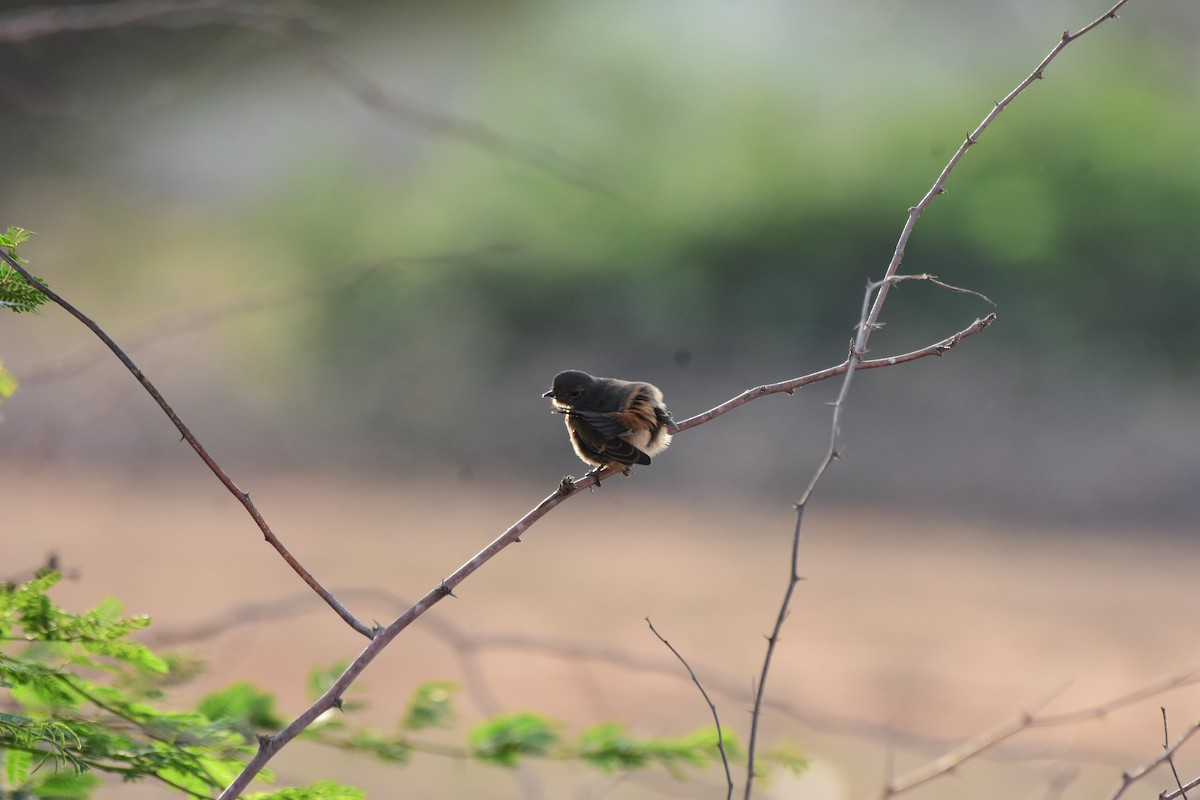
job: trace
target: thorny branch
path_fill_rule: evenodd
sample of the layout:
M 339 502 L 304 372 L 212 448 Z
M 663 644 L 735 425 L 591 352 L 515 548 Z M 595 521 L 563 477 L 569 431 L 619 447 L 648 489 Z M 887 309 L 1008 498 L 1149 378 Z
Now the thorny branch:
M 761 707 L 765 684 L 781 628 L 788 615 L 792 596 L 799 580 L 798 561 L 803 514 L 811 495 L 833 461 L 837 459 L 841 417 L 845 400 L 855 371 L 860 368 L 867 353 L 870 337 L 879 324 L 882 309 L 891 288 L 898 279 L 898 271 L 908 241 L 919 217 L 935 197 L 945 192 L 945 182 L 970 147 L 978 142 L 979 138 L 997 116 L 1036 80 L 1041 79 L 1047 66 L 1068 44 L 1108 20 L 1116 18 L 1116 12 L 1129 0 L 1119 0 L 1108 11 L 1074 34 L 1064 32 L 1059 41 L 1030 74 L 987 114 L 981 123 L 969 134 L 945 166 L 928 191 L 914 207 L 910 208 L 892 257 L 881 280 L 868 286 L 862 316 L 843 371 L 842 385 L 833 407 L 829 444 L 808 485 L 796 504 L 796 520 L 792 539 L 790 571 L 773 629 L 767 638 L 768 642 L 756 688 L 747 753 L 748 772 L 744 795 L 745 800 L 750 800 L 755 777 L 754 764 L 758 730 L 761 720 Z
M 368 638 L 373 635 L 374 629 L 360 621 L 309 572 L 290 552 L 275 534 L 246 491 L 242 490 L 208 452 L 154 385 L 121 348 L 100 326 L 55 292 L 38 281 L 6 250 L 0 247 L 0 257 L 29 283 L 73 316 L 99 337 L 150 395 L 213 474 L 244 507 L 268 541 L 295 572 L 348 624 Z

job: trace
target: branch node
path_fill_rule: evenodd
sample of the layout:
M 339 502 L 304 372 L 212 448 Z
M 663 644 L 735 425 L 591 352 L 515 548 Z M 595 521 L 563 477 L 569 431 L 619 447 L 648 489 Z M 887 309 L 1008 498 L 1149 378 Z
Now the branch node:
M 339 711 L 344 711 L 344 707 L 343 700 L 341 696 L 337 696 L 331 699 L 331 705 Z
M 450 586 L 443 580 L 439 585 L 437 590 L 442 597 L 448 596 L 457 598 Z
M 575 479 L 570 474 L 562 477 L 555 493 L 560 496 L 568 496 L 575 488 Z
M 256 737 L 258 746 L 260 752 L 267 749 L 272 744 L 274 737 L 270 735 L 261 734 Z

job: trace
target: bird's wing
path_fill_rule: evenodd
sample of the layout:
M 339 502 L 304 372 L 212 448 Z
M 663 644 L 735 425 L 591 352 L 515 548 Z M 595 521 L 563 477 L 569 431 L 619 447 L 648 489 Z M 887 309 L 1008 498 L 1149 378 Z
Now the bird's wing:
M 567 412 L 569 416 L 586 423 L 602 437 L 606 439 L 614 439 L 631 430 L 630 420 L 622 416 L 623 412 L 605 412 L 585 410 L 572 408 Z

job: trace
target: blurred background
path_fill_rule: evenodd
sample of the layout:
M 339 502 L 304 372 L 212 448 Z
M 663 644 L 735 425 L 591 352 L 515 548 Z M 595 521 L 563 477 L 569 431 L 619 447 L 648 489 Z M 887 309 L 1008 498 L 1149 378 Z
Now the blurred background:
M 1084 0 L 564 3 L 505 3 L 137 4 L 31 8 L 5 3 L 0 221 L 39 233 L 21 249 L 33 269 L 122 343 L 310 569 L 342 586 L 420 595 L 553 489 L 563 474 L 584 472 L 541 394 L 562 368 L 655 382 L 680 420 L 747 389 L 839 364 L 860 313 L 864 285 L 884 272 L 905 219 L 968 132 L 1058 41 L 1106 9 Z M 815 759 L 807 787 L 774 786 L 779 797 L 838 797 L 880 786 L 888 747 L 917 762 L 1070 684 L 1069 707 L 1088 705 L 1198 665 L 1200 653 L 1174 636 L 1200 609 L 1187 576 L 1200 564 L 1194 496 L 1200 484 L 1197 339 L 1200 334 L 1200 13 L 1194 4 L 1136 4 L 1070 47 L 983 136 L 918 223 L 901 267 L 988 295 L 999 321 L 946 356 L 856 376 L 843 425 L 842 457 L 822 483 L 806 529 L 796 627 L 780 671 L 780 696 L 820 707 L 805 719 L 772 722 Z M 682 436 L 656 463 L 556 511 L 501 567 L 468 584 L 458 623 L 470 631 L 539 632 L 664 657 L 641 620 L 658 609 L 673 642 L 745 688 L 784 586 L 794 501 L 828 442 L 833 383 L 762 399 Z M 19 535 L 5 542 L 6 574 L 58 553 L 78 578 L 62 589 L 82 603 L 115 592 L 168 627 L 300 589 L 126 371 L 74 319 L 50 307 L 40 315 L 0 315 L 0 358 L 21 385 L 0 411 L 0 498 L 20 500 Z M 584 670 L 606 686 L 602 666 L 540 662 L 519 650 L 490 661 L 506 701 L 583 721 L 662 706 L 651 727 L 664 733 L 706 723 L 692 688 L 674 682 L 596 710 L 569 691 Z M 354 655 L 355 639 L 314 608 L 295 634 L 232 632 L 208 647 L 213 684 Z M 899 354 L 948 336 L 993 309 L 977 298 L 910 281 L 891 293 L 872 354 Z M 1045 746 L 1026 786 L 1036 794 L 1100 765 L 1127 767 L 1151 757 L 1162 732 L 1155 700 L 1140 722 L 1110 725 L 1098 740 Z M 547 796 L 695 796 L 696 786 L 631 782 L 590 790 L 581 774 L 545 776 Z M 400 697 L 418 680 L 457 672 L 452 653 L 390 664 Z M 453 770 L 429 778 L 444 796 L 481 796 Z M 528 796 L 537 789 L 501 776 L 486 796 Z M 739 725 L 745 697 L 725 699 Z M 1196 716 L 1196 693 L 1178 711 Z

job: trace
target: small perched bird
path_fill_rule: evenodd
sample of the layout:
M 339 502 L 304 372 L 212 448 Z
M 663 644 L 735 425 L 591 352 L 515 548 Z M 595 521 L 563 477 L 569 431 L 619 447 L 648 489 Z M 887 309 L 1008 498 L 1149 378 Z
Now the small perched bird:
M 675 425 L 663 402 L 662 392 L 652 384 L 598 377 L 570 369 L 555 376 L 552 388 L 542 396 L 551 398 L 554 406 L 553 412 L 563 414 L 572 445 L 579 458 L 593 467 L 589 475 L 611 465 L 628 475 L 631 464 L 649 465 L 652 457 L 669 446 Z

